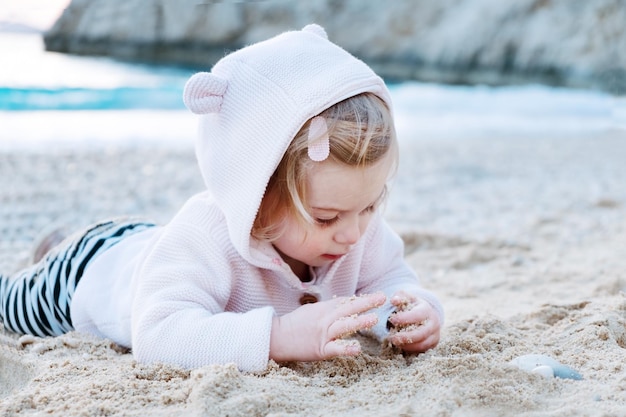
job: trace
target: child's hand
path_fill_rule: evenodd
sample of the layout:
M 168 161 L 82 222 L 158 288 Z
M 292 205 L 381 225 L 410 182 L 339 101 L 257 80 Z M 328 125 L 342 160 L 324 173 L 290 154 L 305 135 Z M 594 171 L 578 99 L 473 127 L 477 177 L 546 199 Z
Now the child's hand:
M 427 302 L 405 292 L 399 291 L 392 297 L 390 301 L 396 308 L 396 312 L 390 316 L 389 321 L 393 326 L 388 340 L 395 346 L 406 352 L 419 353 L 424 352 L 434 347 L 438 344 L 440 337 L 440 330 L 441 324 L 438 315 L 433 307 Z
M 270 345 L 270 358 L 278 362 L 295 360 L 300 361 L 311 361 L 327 359 L 339 356 L 357 356 L 361 351 L 361 347 L 357 340 L 348 340 L 342 338 L 361 330 L 369 329 L 377 323 L 377 317 L 375 313 L 361 314 L 371 309 L 381 306 L 386 300 L 385 294 L 380 293 L 359 296 L 335 298 L 331 300 L 301 306 L 292 312 L 280 317 L 274 317 L 271 334 Z

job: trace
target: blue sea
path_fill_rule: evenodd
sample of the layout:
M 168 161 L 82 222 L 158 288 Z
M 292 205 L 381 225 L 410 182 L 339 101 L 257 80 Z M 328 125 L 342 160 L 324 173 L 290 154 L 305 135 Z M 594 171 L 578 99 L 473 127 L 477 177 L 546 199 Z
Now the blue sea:
M 41 144 L 72 147 L 115 142 L 156 142 L 166 145 L 192 146 L 196 128 L 196 118 L 185 109 L 181 98 L 185 81 L 196 70 L 125 63 L 106 58 L 75 56 L 44 51 L 41 34 L 34 32 L 0 32 L 0 54 L 3 58 L 0 67 L 0 149 L 41 148 Z M 624 128 L 626 124 L 626 106 L 624 99 L 600 92 L 556 88 L 534 85 L 496 88 L 484 86 L 451 86 L 413 82 L 389 84 L 394 100 L 394 110 L 400 139 L 406 141 L 440 137 L 457 138 L 498 135 L 517 137 L 540 135 L 583 135 Z

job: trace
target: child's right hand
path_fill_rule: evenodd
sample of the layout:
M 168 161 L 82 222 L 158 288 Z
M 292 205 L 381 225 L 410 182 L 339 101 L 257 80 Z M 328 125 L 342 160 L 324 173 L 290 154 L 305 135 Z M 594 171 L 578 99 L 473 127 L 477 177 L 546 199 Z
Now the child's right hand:
M 339 297 L 331 300 L 304 305 L 281 317 L 276 316 L 273 320 L 270 342 L 270 358 L 278 362 L 291 361 L 313 361 L 327 359 L 339 356 L 357 356 L 361 351 L 361 347 L 357 340 L 348 340 L 342 338 L 361 330 L 369 329 L 379 321 L 374 313 L 360 314 L 382 305 L 387 298 L 381 292 L 367 295 L 351 297 Z

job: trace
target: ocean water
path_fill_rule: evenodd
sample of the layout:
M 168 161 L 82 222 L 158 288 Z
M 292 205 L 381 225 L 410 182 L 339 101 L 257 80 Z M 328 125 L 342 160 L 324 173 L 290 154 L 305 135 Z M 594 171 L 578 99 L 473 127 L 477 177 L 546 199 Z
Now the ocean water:
M 3 58 L 0 67 L 0 149 L 28 148 L 45 149 L 51 146 L 89 146 L 120 141 L 137 143 L 152 142 L 175 146 L 192 146 L 196 128 L 196 118 L 183 107 L 182 94 L 184 83 L 194 70 L 124 63 L 105 58 L 83 57 L 44 51 L 40 33 L 0 32 L 0 54 Z M 514 137 L 541 135 L 584 135 L 624 129 L 626 125 L 626 106 L 624 99 L 599 92 L 562 89 L 535 85 L 497 88 L 482 86 L 461 87 L 413 82 L 389 84 L 394 100 L 394 110 L 400 139 L 406 141 L 443 137 L 457 139 L 495 135 Z

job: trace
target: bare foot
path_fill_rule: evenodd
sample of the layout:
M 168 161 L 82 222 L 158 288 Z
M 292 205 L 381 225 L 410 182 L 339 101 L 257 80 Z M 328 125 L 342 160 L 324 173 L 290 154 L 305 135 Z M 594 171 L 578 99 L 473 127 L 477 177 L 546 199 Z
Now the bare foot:
M 37 263 L 52 249 L 64 240 L 68 235 L 66 230 L 62 227 L 57 227 L 45 233 L 34 243 L 34 249 L 31 256 L 31 263 L 33 264 Z

